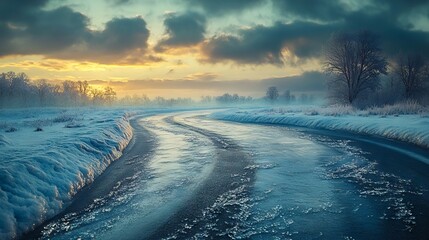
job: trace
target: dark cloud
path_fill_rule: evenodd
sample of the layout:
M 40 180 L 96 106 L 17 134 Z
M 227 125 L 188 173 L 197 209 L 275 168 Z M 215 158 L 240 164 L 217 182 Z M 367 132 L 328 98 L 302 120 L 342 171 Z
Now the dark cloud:
M 315 1 L 313 0 L 298 0 L 300 1 L 292 0 L 272 0 L 273 6 L 283 14 L 290 15 L 297 17 L 301 19 L 311 19 L 330 20 L 334 20 L 340 17 L 345 15 L 347 11 L 346 5 L 342 1 L 322 0 Z
M 140 17 L 130 18 L 115 18 L 108 22 L 103 30 L 97 31 L 89 29 L 89 20 L 86 16 L 67 7 L 62 7 L 51 10 L 43 10 L 42 8 L 46 2 L 38 0 L 32 1 L 11 1 L 7 0 L 0 3 L 1 8 L 0 13 L 6 14 L 5 9 L 13 8 L 20 14 L 6 18 L 0 18 L 0 56 L 38 54 L 53 58 L 59 58 L 81 60 L 86 60 L 103 63 L 125 63 L 129 64 L 156 61 L 160 60 L 147 54 L 149 31 L 144 20 Z
M 392 0 L 388 1 L 380 0 L 375 0 L 362 10 L 366 12 L 371 12 L 378 9 L 383 8 L 382 15 L 387 16 L 392 16 L 397 17 L 401 15 L 410 13 L 410 11 L 417 10 L 425 10 L 428 14 L 429 6 L 429 2 L 426 0 Z
M 88 23 L 88 19 L 83 15 L 73 11 L 70 8 L 64 7 L 48 11 L 44 11 L 35 9 L 20 18 L 2 22 L 3 27 L 2 31 L 7 33 L 1 37 L 2 45 L 5 47 L 0 50 L 0 55 L 19 54 L 46 54 L 61 50 L 83 39 L 88 33 L 86 27 Z
M 323 42 L 329 37 L 330 33 L 334 28 L 330 25 L 323 25 L 314 23 L 302 22 L 295 22 L 290 24 L 277 23 L 272 26 L 259 26 L 239 31 L 237 35 L 222 35 L 213 37 L 206 42 L 203 47 L 203 54 L 207 57 L 206 61 L 210 62 L 231 61 L 248 64 L 283 64 L 286 59 L 282 52 L 285 48 L 294 55 L 300 58 L 307 58 L 319 56 Z
M 379 36 L 381 45 L 385 53 L 389 56 L 394 56 L 401 52 L 418 52 L 425 55 L 429 55 L 429 32 L 410 29 L 397 22 L 392 21 L 388 16 L 379 14 L 375 15 L 368 14 L 364 12 L 356 12 L 345 17 L 344 27 L 342 29 L 347 31 L 358 30 L 370 30 Z
M 380 37 L 381 46 L 388 56 L 393 56 L 401 52 L 418 52 L 429 56 L 429 32 L 413 29 L 413 25 L 404 21 L 407 17 L 411 17 L 417 11 L 429 17 L 429 2 L 420 0 L 413 1 L 395 0 L 387 2 L 379 0 L 357 7 L 352 7 L 344 1 L 320 1 L 316 2 L 308 0 L 301 1 L 281 0 L 272 0 L 274 7 L 299 19 L 287 24 L 283 23 L 277 23 L 270 26 L 256 26 L 233 33 L 217 35 L 207 40 L 202 49 L 205 57 L 204 61 L 213 63 L 217 62 L 230 61 L 241 64 L 270 64 L 281 65 L 289 61 L 283 50 L 287 50 L 291 53 L 293 58 L 304 60 L 313 57 L 320 57 L 321 50 L 331 34 L 335 32 L 343 31 L 347 32 L 363 30 L 370 30 Z
M 166 36 L 162 39 L 161 39 L 156 48 L 161 51 L 165 48 L 172 47 L 177 47 L 188 46 L 193 45 L 199 43 L 204 40 L 204 36 L 206 28 L 206 19 L 201 15 L 197 13 L 193 12 L 188 12 L 180 15 L 175 13 L 167 15 L 164 21 L 164 25 L 166 29 Z
M 134 18 L 116 18 L 108 22 L 106 26 L 105 30 L 99 33 L 96 39 L 96 43 L 100 45 L 103 50 L 112 49 L 111 51 L 120 52 L 129 50 L 137 48 L 147 48 L 147 42 L 149 35 L 149 31 L 146 26 L 146 22 L 140 17 Z
M 358 4 L 356 2 L 324 0 L 312 1 L 314 0 L 302 0 L 298 1 L 290 0 L 271 0 L 275 9 L 284 15 L 290 15 L 298 18 L 302 20 L 308 19 L 309 20 L 321 20 L 330 21 L 341 20 L 346 17 L 351 13 L 361 12 L 370 15 L 382 15 L 387 18 L 395 18 L 408 12 L 421 8 L 427 8 L 429 4 L 427 0 L 393 0 L 389 1 L 379 0 L 375 0 Z
M 203 61 L 212 63 L 230 61 L 240 64 L 270 64 L 281 65 L 285 63 L 321 56 L 322 47 L 332 33 L 339 31 L 355 31 L 367 29 L 379 35 L 383 49 L 390 57 L 402 51 L 411 51 L 429 55 L 429 32 L 415 29 L 412 19 L 418 15 L 424 19 L 420 26 L 429 21 L 429 2 L 425 0 L 395 0 L 387 1 L 379 0 L 358 2 L 360 1 L 299 0 L 176 0 L 191 9 L 201 11 L 204 15 L 193 12 L 166 15 L 164 25 L 166 30 L 165 35 L 156 46 L 157 50 L 196 45 L 202 42 Z M 146 22 L 141 18 L 121 18 L 113 19 L 107 23 L 103 30 L 90 30 L 88 17 L 68 7 L 46 10 L 47 0 L 0 0 L 0 56 L 15 55 L 38 54 L 54 58 L 85 60 L 106 63 L 142 63 L 161 60 L 152 55 L 147 42 L 150 34 Z M 272 21 L 288 18 L 288 23 L 279 22 L 269 25 L 257 25 L 234 32 L 218 34 L 205 40 L 207 21 L 204 16 L 222 16 L 226 14 L 238 14 L 244 10 L 268 5 L 274 6 Z M 109 0 L 113 4 L 127 4 L 132 0 Z
M 0 21 L 11 20 L 20 22 L 24 19 L 28 20 L 28 17 L 32 15 L 35 11 L 42 7 L 46 5 L 49 0 L 1 0 L 0 3 Z
M 145 56 L 148 47 L 147 42 L 149 35 L 149 31 L 146 26 L 146 22 L 140 17 L 134 18 L 116 18 L 108 22 L 104 30 L 102 31 L 94 31 L 89 34 L 87 38 L 83 41 L 67 49 L 58 56 L 65 58 L 80 59 L 82 60 L 87 59 L 97 61 L 103 60 L 107 62 L 114 61 L 120 61 L 132 55 L 135 57 L 141 57 L 140 61 L 149 60 Z M 131 59 L 128 59 L 129 62 L 123 62 L 126 63 L 132 63 Z M 140 56 L 134 56 L 137 54 Z
M 191 7 L 197 6 L 202 8 L 207 14 L 212 15 L 223 15 L 236 12 L 240 12 L 246 9 L 254 7 L 265 2 L 265 0 L 183 0 Z

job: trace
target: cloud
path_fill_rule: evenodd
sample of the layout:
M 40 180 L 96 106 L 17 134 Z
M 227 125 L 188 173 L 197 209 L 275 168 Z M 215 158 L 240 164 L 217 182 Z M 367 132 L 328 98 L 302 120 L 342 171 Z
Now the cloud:
M 90 29 L 90 19 L 85 15 L 69 7 L 47 8 L 48 0 L 1 0 L 0 5 L 0 57 L 15 55 L 40 55 L 51 58 L 86 61 L 108 64 L 147 64 L 162 61 L 153 50 L 162 51 L 178 49 L 174 54 L 183 54 L 181 47 L 192 47 L 193 54 L 201 49 L 202 61 L 210 63 L 229 62 L 254 65 L 269 64 L 281 66 L 306 60 L 310 58 L 320 58 L 323 46 L 332 32 L 343 31 L 371 30 L 380 36 L 383 49 L 390 57 L 402 51 L 406 52 L 411 51 L 429 55 L 429 28 L 423 26 L 429 26 L 429 2 L 425 0 L 360 1 L 354 0 L 333 1 L 325 0 L 316 1 L 306 0 L 299 1 L 287 0 L 188 0 L 172 1 L 200 13 L 190 11 L 165 15 L 165 35 L 160 39 L 153 40 L 157 43 L 154 50 L 148 43 L 150 32 L 145 20 L 140 17 L 131 17 L 115 18 L 108 21 L 103 29 L 96 30 Z M 272 24 L 259 25 L 256 14 L 249 28 L 207 36 L 207 24 L 217 30 L 223 27 L 217 24 L 225 22 L 216 17 L 213 22 L 207 22 L 206 16 L 219 16 L 239 14 L 244 10 L 263 6 L 273 6 Z M 131 7 L 134 0 L 109 0 L 109 2 Z M 224 25 L 226 30 L 233 28 Z M 419 16 L 419 21 L 413 20 Z
M 239 31 L 237 35 L 229 35 L 227 34 L 214 36 L 203 44 L 202 51 L 205 57 L 204 61 L 212 63 L 226 61 L 232 61 L 244 64 L 271 64 L 280 65 L 287 61 L 283 52 L 285 50 L 289 51 L 295 56 L 302 58 L 309 58 L 319 56 L 322 44 L 329 36 L 333 28 L 332 26 L 306 22 L 296 22 L 288 24 L 278 22 L 272 26 L 266 26 L 260 25 Z
M 166 33 L 164 38 L 160 40 L 156 47 L 157 51 L 162 51 L 166 48 L 173 47 L 181 47 L 194 45 L 199 43 L 204 40 L 204 36 L 206 29 L 206 21 L 205 17 L 197 13 L 193 12 L 187 12 L 179 15 L 175 13 L 167 14 L 164 21 L 164 25 L 166 29 Z
M 39 9 L 47 4 L 49 0 L 22 0 L 18 1 L 14 0 L 3 0 L 1 1 L 0 2 L 0 21 L 11 20 L 16 21 L 20 21 L 24 18 L 28 18 L 31 14 L 33 14 L 35 10 Z
M 373 15 L 360 12 L 356 12 L 345 17 L 345 27 L 342 29 L 347 29 L 351 30 L 354 29 L 361 30 L 363 29 L 372 31 L 380 37 L 381 46 L 386 54 L 391 57 L 403 52 L 418 52 L 424 55 L 429 55 L 429 32 L 411 29 L 403 26 L 399 23 L 394 21 L 387 15 Z
M 429 24 L 429 2 L 420 0 L 413 1 L 397 0 L 386 2 L 381 0 L 357 4 L 352 1 L 320 1 L 316 2 L 307 0 L 300 1 L 284 0 L 272 0 L 273 6 L 281 11 L 283 15 L 295 16 L 294 21 L 286 23 L 278 22 L 272 25 L 258 25 L 235 32 L 218 34 L 206 40 L 202 47 L 203 57 L 202 61 L 211 63 L 226 62 L 233 62 L 239 64 L 269 64 L 281 66 L 287 63 L 299 62 L 311 58 L 321 58 L 322 48 L 332 33 L 343 31 L 347 32 L 351 31 L 368 30 L 372 31 L 379 36 L 382 49 L 390 57 L 402 52 L 418 52 L 429 56 L 429 31 L 415 29 L 413 23 L 403 20 L 414 16 L 416 13 L 427 14 L 423 21 Z
M 107 22 L 104 29 L 97 31 L 89 29 L 89 20 L 86 16 L 67 7 L 61 7 L 50 10 L 41 9 L 47 1 L 36 0 L 32 1 L 23 1 L 22 5 L 13 3 L 18 1 L 5 0 L 0 6 L 6 9 L 15 7 L 18 15 L 5 18 L 0 16 L 0 56 L 17 55 L 41 55 L 51 58 L 91 61 L 100 63 L 141 64 L 162 60 L 149 54 L 147 41 L 150 34 L 145 21 L 141 17 L 125 18 L 116 18 Z M 4 9 L 0 8 L 0 15 L 7 14 Z
M 0 49 L 0 56 L 15 54 L 49 54 L 63 49 L 75 43 L 83 40 L 88 32 L 86 28 L 88 20 L 85 16 L 66 7 L 62 7 L 49 11 L 45 11 L 34 9 L 25 14 L 18 19 L 14 19 L 7 21 L 1 21 L 0 26 L 0 32 L 7 33 L 1 37 L 2 46 Z
M 267 1 L 263 0 L 209 0 L 184 0 L 188 5 L 190 7 L 194 7 L 196 6 L 202 8 L 206 14 L 212 15 L 219 16 L 236 12 L 240 12 L 247 9 L 254 7 Z
M 314 0 L 301 0 L 297 1 L 293 0 L 272 0 L 274 8 L 278 10 L 283 14 L 292 15 L 301 19 L 313 19 L 330 20 L 337 19 L 340 17 L 345 15 L 347 11 L 347 5 L 341 1 L 323 0 L 319 0 L 315 2 Z
M 32 68 L 45 69 L 43 70 L 63 72 L 70 71 L 105 71 L 107 66 L 104 66 L 97 63 L 88 62 L 63 60 L 50 59 L 46 59 L 42 61 L 34 61 L 28 60 L 17 62 L 6 63 L 0 64 L 0 68 L 18 68 L 26 70 Z
M 105 29 L 101 31 L 90 31 L 82 41 L 78 41 L 62 51 L 55 52 L 55 54 L 51 57 L 57 57 L 66 59 L 87 60 L 103 63 L 132 64 L 142 64 L 146 62 L 161 61 L 155 57 L 148 55 L 148 46 L 147 42 L 150 33 L 146 26 L 146 22 L 141 17 L 137 17 L 133 18 L 115 18 L 106 23 Z
M 318 1 L 308 0 L 302 0 L 298 1 L 290 0 L 271 0 L 275 9 L 283 15 L 293 16 L 299 19 L 304 20 L 340 21 L 349 15 L 358 12 L 365 13 L 369 15 L 381 15 L 387 18 L 395 19 L 401 15 L 406 14 L 415 9 L 428 8 L 429 4 L 426 0 L 415 0 L 411 1 L 407 0 L 396 0 L 386 1 L 382 0 L 362 1 L 353 1 L 355 0 L 343 1 L 319 0 Z
M 215 79 L 219 77 L 219 75 L 214 73 L 210 73 L 206 72 L 208 73 L 198 73 L 190 74 L 185 77 L 188 80 L 195 80 L 210 81 Z

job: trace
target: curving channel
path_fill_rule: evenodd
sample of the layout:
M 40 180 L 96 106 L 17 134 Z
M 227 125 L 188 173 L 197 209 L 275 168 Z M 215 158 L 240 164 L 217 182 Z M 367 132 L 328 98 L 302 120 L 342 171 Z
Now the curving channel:
M 42 226 L 38 237 L 54 239 L 196 239 L 215 238 L 238 239 L 425 239 L 429 234 L 429 193 L 429 166 L 424 162 L 429 160 L 429 151 L 412 146 L 380 139 L 321 131 L 268 125 L 244 124 L 214 120 L 208 117 L 211 111 L 196 111 L 185 113 L 169 113 L 139 119 L 133 127 L 146 137 L 136 141 L 124 155 L 124 168 L 128 174 L 119 179 L 114 178 L 112 187 L 83 201 L 76 200 L 78 207 L 70 209 Z M 107 178 L 118 172 L 114 167 L 99 178 Z M 146 138 L 145 149 L 137 143 Z M 85 197 L 96 191 L 89 189 Z M 97 189 L 97 180 L 93 189 Z

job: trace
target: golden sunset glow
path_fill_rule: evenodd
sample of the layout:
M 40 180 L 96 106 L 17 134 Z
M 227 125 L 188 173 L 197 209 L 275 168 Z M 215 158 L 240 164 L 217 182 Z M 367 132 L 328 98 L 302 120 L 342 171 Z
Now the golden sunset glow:
M 199 98 L 203 93 L 218 94 L 224 92 L 235 92 L 257 96 L 264 93 L 237 86 L 238 81 L 244 82 L 283 78 L 286 83 L 290 77 L 318 71 L 322 77 L 322 57 L 323 45 L 333 32 L 355 25 L 354 19 L 334 15 L 338 7 L 351 14 L 363 14 L 363 9 L 381 9 L 369 4 L 362 4 L 354 0 L 344 0 L 341 5 L 328 4 L 323 11 L 306 11 L 298 6 L 275 0 L 255 1 L 214 5 L 209 1 L 195 2 L 191 0 L 175 1 L 136 0 L 122 1 L 113 0 L 75 1 L 52 1 L 44 0 L 22 9 L 24 19 L 10 19 L 5 26 L 11 34 L 6 36 L 0 58 L 0 71 L 26 72 L 32 80 L 46 79 L 51 82 L 60 82 L 65 80 L 97 82 L 98 86 L 113 86 L 119 96 L 140 94 Z M 414 18 L 417 25 L 407 30 L 412 38 L 427 31 L 428 18 L 415 9 L 398 16 L 399 25 L 385 26 L 383 21 L 367 24 L 363 20 L 370 16 L 363 16 L 359 24 L 380 34 L 390 35 L 382 29 L 405 31 L 402 26 Z M 402 40 L 397 38 L 397 42 L 385 46 L 388 52 L 393 52 Z M 39 14 L 34 23 L 28 20 L 31 16 L 30 8 Z M 225 89 L 215 88 L 213 82 L 221 82 Z M 385 10 L 384 14 L 395 18 L 396 13 Z M 195 81 L 199 87 L 193 87 L 186 81 Z M 225 81 L 232 81 L 233 87 L 229 88 Z M 374 17 L 382 16 L 381 12 L 374 12 Z M 51 19 L 57 15 L 63 16 L 59 19 Z M 291 89 L 299 92 L 305 89 Z

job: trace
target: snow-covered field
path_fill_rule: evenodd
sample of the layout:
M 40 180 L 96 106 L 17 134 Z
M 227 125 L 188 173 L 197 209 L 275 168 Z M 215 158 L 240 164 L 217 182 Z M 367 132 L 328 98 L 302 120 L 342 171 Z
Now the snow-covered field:
M 81 109 L 68 110 L 54 108 L 50 109 L 36 109 L 0 110 L 0 239 L 9 239 L 18 236 L 36 224 L 54 215 L 67 205 L 71 198 L 80 188 L 93 181 L 95 177 L 101 174 L 111 162 L 120 157 L 132 136 L 132 130 L 128 121 L 128 117 L 123 110 Z
M 275 124 L 287 125 L 319 129 L 336 130 L 345 131 L 354 133 L 371 135 L 415 144 L 422 147 L 429 148 L 429 114 L 427 109 L 411 104 L 387 106 L 382 108 L 372 108 L 365 110 L 358 110 L 348 106 L 333 106 L 329 107 L 309 106 L 255 109 L 249 110 L 229 110 L 214 113 L 210 116 L 216 119 L 248 123 Z

